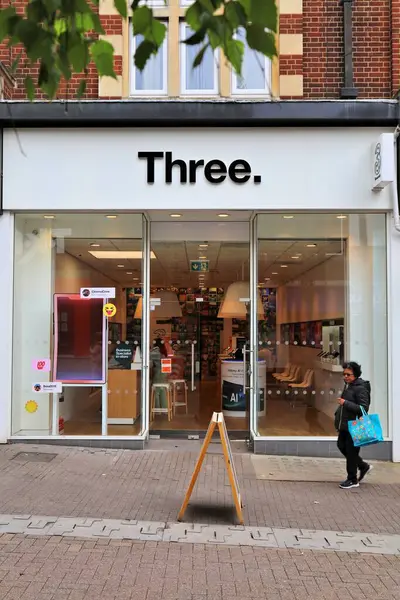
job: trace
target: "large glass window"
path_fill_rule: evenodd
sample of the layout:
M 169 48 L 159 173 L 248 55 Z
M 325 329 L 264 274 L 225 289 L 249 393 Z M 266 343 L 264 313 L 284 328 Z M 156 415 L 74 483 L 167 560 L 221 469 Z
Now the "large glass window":
M 60 434 L 81 436 L 102 434 L 130 436 L 140 434 L 142 429 L 142 321 L 135 318 L 135 310 L 142 291 L 142 215 L 71 215 L 67 214 L 45 215 L 20 214 L 15 217 L 14 321 L 12 429 L 14 435 L 39 435 Z
M 203 44 L 191 45 L 181 43 L 181 92 L 185 95 L 205 95 L 216 94 L 218 91 L 218 80 L 217 53 L 213 52 L 209 47 L 204 54 L 201 64 L 197 67 L 193 68 L 193 63 Z M 194 32 L 185 24 L 181 24 L 181 40 L 187 40 Z
M 242 68 L 242 73 L 239 77 L 236 73 L 232 72 L 232 95 L 263 95 L 270 94 L 270 85 L 271 61 L 261 54 L 253 50 L 247 45 L 245 31 L 243 30 L 237 34 L 237 39 L 243 42 L 244 46 L 244 54 Z
M 380 415 L 385 434 L 388 435 L 387 301 L 386 262 L 386 215 L 374 214 L 314 214 L 258 215 L 258 292 L 262 299 L 263 315 L 258 320 L 258 355 L 259 369 L 262 374 L 258 382 L 258 393 L 267 400 L 257 412 L 257 433 L 261 436 L 306 436 L 323 437 L 336 435 L 333 423 L 333 415 L 343 388 L 342 366 L 343 360 L 352 360 L 362 364 L 363 378 L 372 382 L 372 410 Z
M 165 38 L 162 46 L 157 54 L 151 56 L 142 72 L 133 65 L 133 57 L 138 46 L 143 42 L 144 38 L 141 34 L 132 38 L 132 63 L 133 67 L 131 75 L 131 94 L 134 95 L 163 95 L 167 94 L 168 88 L 168 63 L 167 59 L 168 39 L 168 34 Z

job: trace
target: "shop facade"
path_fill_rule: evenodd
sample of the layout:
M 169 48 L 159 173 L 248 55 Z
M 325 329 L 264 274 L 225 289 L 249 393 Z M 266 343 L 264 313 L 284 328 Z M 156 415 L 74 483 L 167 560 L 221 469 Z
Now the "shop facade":
M 395 182 L 373 192 L 373 148 L 383 133 L 394 134 L 389 124 L 333 127 L 111 127 L 105 127 L 27 127 L 3 129 L 3 213 L 0 219 L 0 244 L 3 261 L 2 272 L 1 376 L 3 391 L 0 401 L 0 441 L 28 439 L 60 443 L 144 447 L 149 436 L 203 436 L 213 411 L 223 410 L 231 437 L 251 440 L 255 452 L 331 456 L 335 450 L 333 415 L 342 386 L 341 365 L 344 359 L 360 362 L 372 388 L 372 407 L 381 417 L 386 442 L 368 450 L 373 457 L 400 460 L 400 430 L 396 417 L 400 381 L 395 366 L 400 355 L 400 317 L 396 308 L 400 285 L 395 271 L 400 259 L 400 235 L 393 225 Z

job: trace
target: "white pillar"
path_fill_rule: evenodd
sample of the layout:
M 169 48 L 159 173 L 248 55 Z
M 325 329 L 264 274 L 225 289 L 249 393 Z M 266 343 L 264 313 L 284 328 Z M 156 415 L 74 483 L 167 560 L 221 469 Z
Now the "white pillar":
M 4 213 L 0 218 L 0 254 L 1 258 L 0 269 L 1 307 L 2 314 L 0 320 L 0 378 L 2 390 L 0 396 L 0 443 L 5 443 L 9 437 L 11 432 L 11 405 L 12 383 L 12 340 L 13 318 L 13 217 L 10 213 Z
M 390 251 L 388 271 L 389 275 L 389 341 L 390 373 L 391 377 L 390 384 L 390 411 L 392 426 L 393 445 L 392 456 L 392 460 L 396 462 L 400 462 L 400 311 L 399 307 L 400 295 L 400 233 L 396 231 L 390 219 L 389 232 L 388 234 Z

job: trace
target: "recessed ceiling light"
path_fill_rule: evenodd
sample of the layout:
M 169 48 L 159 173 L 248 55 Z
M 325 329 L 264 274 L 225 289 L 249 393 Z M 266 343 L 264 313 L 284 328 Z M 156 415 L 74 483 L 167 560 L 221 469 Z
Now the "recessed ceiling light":
M 142 259 L 142 251 L 139 250 L 135 251 L 124 250 L 114 251 L 100 251 L 96 250 L 94 251 L 89 251 L 90 254 L 96 258 L 101 259 L 112 259 L 116 260 L 131 259 Z M 153 251 L 151 251 L 150 258 L 155 259 L 156 257 Z
M 222 218 L 226 218 L 230 216 L 229 214 L 225 213 L 222 213 L 218 214 L 218 217 Z
M 276 272 L 272 272 L 272 275 L 278 275 L 278 273 Z
M 281 266 L 280 264 L 281 268 L 286 268 L 289 266 L 287 265 L 282 264 Z
M 271 278 L 267 277 L 266 276 L 265 281 L 269 281 L 270 279 Z
M 53 215 L 44 215 L 43 218 L 45 219 L 50 219 L 48 220 L 53 219 L 56 217 Z
M 100 244 L 96 243 L 92 243 L 91 242 L 90 247 L 100 247 Z
M 106 218 L 109 219 L 116 219 L 117 217 L 117 215 L 106 215 Z
M 201 260 L 205 260 L 208 258 L 205 256 L 199 256 L 199 259 Z
M 138 277 L 134 277 L 133 280 L 133 281 L 137 281 L 140 279 Z
M 317 246 L 317 244 L 313 243 L 309 243 L 311 244 L 307 244 L 306 247 L 311 248 L 313 248 Z
M 206 244 L 199 244 L 199 248 L 208 248 L 208 244 L 204 243 Z
M 182 215 L 178 213 L 177 213 L 170 214 L 170 217 L 173 218 L 178 218 L 182 217 Z
M 284 215 L 283 218 L 286 219 L 292 219 L 295 217 L 292 215 Z
M 130 272 L 125 273 L 128 275 L 132 275 L 134 273 Z
M 124 265 L 122 264 L 117 265 L 118 268 L 124 268 Z
M 297 255 L 290 257 L 293 259 L 298 259 L 301 257 Z
M 345 215 L 339 215 L 335 218 L 340 219 L 345 219 L 348 217 Z

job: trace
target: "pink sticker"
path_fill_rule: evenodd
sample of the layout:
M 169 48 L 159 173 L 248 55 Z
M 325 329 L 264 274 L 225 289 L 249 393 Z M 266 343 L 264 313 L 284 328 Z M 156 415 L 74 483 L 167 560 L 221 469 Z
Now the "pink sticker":
M 36 371 L 46 372 L 50 372 L 51 368 L 51 363 L 50 359 L 34 359 L 32 362 L 32 369 Z

